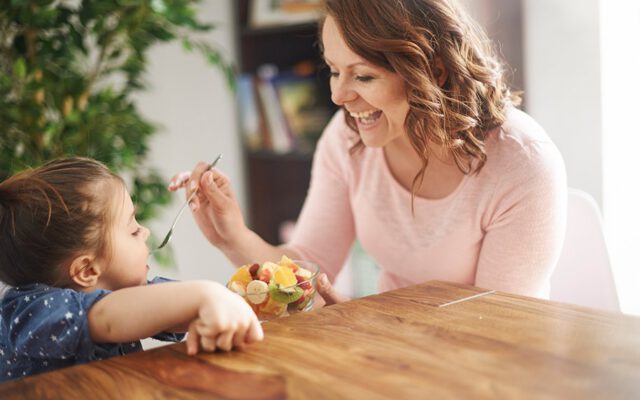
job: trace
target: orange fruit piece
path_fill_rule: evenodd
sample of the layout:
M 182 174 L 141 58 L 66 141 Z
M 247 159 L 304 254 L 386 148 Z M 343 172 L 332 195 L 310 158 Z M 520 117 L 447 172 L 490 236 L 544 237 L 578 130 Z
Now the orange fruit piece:
M 285 266 L 291 269 L 295 272 L 299 269 L 299 266 L 295 263 L 289 258 L 285 255 L 284 254 L 281 258 L 281 259 L 278 264 L 282 266 Z
M 278 267 L 275 271 L 274 275 L 274 279 L 276 283 L 280 284 L 284 288 L 292 286 L 297 284 L 297 280 L 293 271 L 293 270 L 287 267 Z
M 269 297 L 267 301 L 261 305 L 257 305 L 260 315 L 267 317 L 279 317 L 284 314 L 287 308 L 287 304 L 277 302 L 273 300 Z
M 238 269 L 230 279 L 231 283 L 232 281 L 243 283 L 245 287 L 248 283 L 252 281 L 252 278 L 248 268 L 245 266 L 243 266 L 239 268 Z

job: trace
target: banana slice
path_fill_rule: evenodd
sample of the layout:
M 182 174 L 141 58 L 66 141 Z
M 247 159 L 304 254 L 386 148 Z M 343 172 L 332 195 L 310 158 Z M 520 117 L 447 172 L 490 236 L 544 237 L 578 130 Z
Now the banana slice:
M 260 280 L 253 280 L 247 285 L 246 290 L 246 297 L 251 303 L 256 304 L 262 304 L 267 299 L 268 291 L 268 284 Z
M 237 281 L 232 281 L 228 284 L 228 288 L 239 295 L 243 297 L 244 297 L 246 293 L 245 288 L 243 284 Z
M 300 267 L 295 273 L 295 275 L 301 276 L 302 278 L 309 279 L 313 275 L 312 272 L 304 268 Z

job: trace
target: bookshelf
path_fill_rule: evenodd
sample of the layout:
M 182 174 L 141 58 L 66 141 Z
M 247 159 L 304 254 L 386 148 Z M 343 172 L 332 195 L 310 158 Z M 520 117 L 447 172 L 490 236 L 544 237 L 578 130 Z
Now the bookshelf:
M 280 244 L 280 226 L 287 221 L 295 221 L 301 209 L 308 189 L 315 136 L 313 140 L 305 140 L 305 145 L 300 145 L 294 139 L 294 144 L 285 148 L 273 148 L 272 142 L 286 134 L 280 131 L 273 132 L 273 125 L 265 124 L 265 115 L 264 97 L 260 97 L 261 93 L 257 88 L 254 94 L 257 99 L 255 108 L 262 118 L 250 118 L 243 114 L 246 108 L 241 100 L 239 119 L 244 143 L 243 148 L 246 176 L 246 190 L 248 201 L 248 225 L 264 239 L 273 244 Z M 337 109 L 330 101 L 328 75 L 320 67 L 322 63 L 317 46 L 317 22 L 312 22 L 254 28 L 249 22 L 250 16 L 250 0 L 240 0 L 235 3 L 235 15 L 237 27 L 238 60 L 241 76 L 252 82 L 259 82 L 263 65 L 270 65 L 276 69 L 281 76 L 288 74 L 303 62 L 316 70 L 311 74 L 317 89 L 316 107 L 323 109 L 326 114 L 332 113 Z M 256 119 L 254 127 L 262 139 L 247 141 L 243 124 L 252 119 Z M 324 126 L 323 122 L 316 124 L 319 133 Z M 275 102 L 268 99 L 268 106 L 273 106 Z M 283 82 L 277 77 L 273 82 Z

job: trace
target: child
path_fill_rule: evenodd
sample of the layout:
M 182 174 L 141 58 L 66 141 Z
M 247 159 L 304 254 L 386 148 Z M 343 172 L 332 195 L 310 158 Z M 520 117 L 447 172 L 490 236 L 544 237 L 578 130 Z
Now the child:
M 147 282 L 149 251 L 145 243 L 150 231 L 136 222 L 133 203 L 121 178 L 111 173 L 102 163 L 86 158 L 67 158 L 50 162 L 37 169 L 24 171 L 0 183 L 0 280 L 9 286 L 0 295 L 0 382 L 76 364 L 141 350 L 140 339 L 152 336 L 160 340 L 179 341 L 184 335 L 173 332 L 188 332 L 187 345 L 188 354 L 219 349 L 226 350 L 263 339 L 263 332 L 255 314 L 243 300 L 218 283 L 207 281 L 169 282 L 161 277 Z

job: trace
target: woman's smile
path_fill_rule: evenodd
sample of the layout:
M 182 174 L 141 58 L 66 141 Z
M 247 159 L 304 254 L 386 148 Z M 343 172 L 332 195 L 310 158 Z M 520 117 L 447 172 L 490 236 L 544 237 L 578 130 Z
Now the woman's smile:
M 357 124 L 359 130 L 369 130 L 377 126 L 383 114 L 382 110 L 367 110 L 369 111 L 357 112 L 350 112 L 350 114 L 355 120 Z

